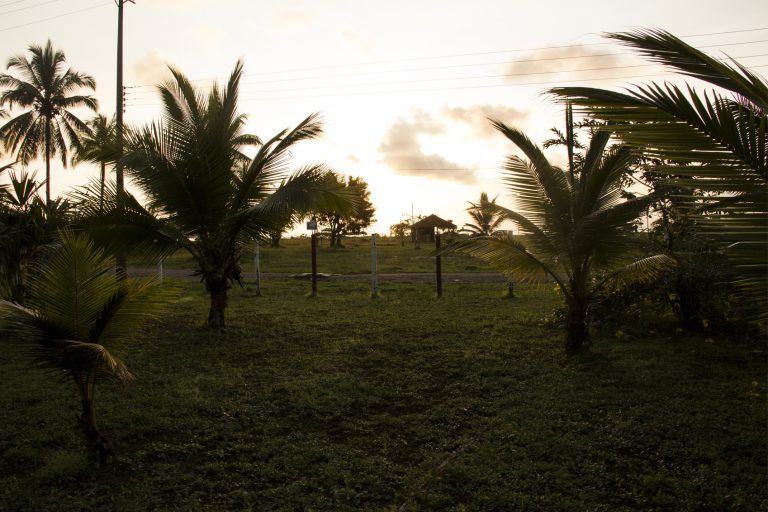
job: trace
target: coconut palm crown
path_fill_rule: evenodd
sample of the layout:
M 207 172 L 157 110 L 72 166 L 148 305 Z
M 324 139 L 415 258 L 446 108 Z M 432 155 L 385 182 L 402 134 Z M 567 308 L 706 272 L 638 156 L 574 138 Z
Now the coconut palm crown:
M 51 183 L 50 160 L 58 154 L 64 167 L 68 164 L 68 147 L 79 148 L 79 133 L 87 131 L 86 124 L 70 111 L 81 106 L 96 112 L 98 103 L 94 97 L 76 93 L 81 89 L 95 89 L 95 81 L 91 76 L 66 68 L 65 54 L 59 50 L 54 50 L 50 39 L 45 46 L 31 45 L 29 49 L 30 57 L 19 55 L 9 58 L 6 69 L 16 71 L 19 77 L 8 74 L 0 74 L 0 87 L 7 89 L 0 94 L 0 105 L 25 109 L 24 113 L 12 118 L 0 128 L 0 140 L 8 150 L 17 154 L 17 160 L 24 164 L 28 163 L 38 157 L 43 157 L 46 164 L 46 202 L 51 203 L 50 187 Z
M 213 86 L 208 93 L 197 90 L 180 71 L 171 68 L 172 80 L 158 87 L 165 109 L 163 120 L 131 133 L 124 162 L 128 173 L 147 199 L 146 209 L 129 193 L 122 198 L 124 207 L 118 208 L 113 188 L 105 196 L 105 214 L 98 214 L 97 204 L 85 202 L 84 209 L 90 215 L 89 225 L 92 233 L 115 250 L 130 248 L 157 259 L 180 248 L 188 251 L 197 263 L 197 272 L 210 294 L 209 327 L 220 328 L 225 326 L 224 314 L 228 288 L 241 277 L 240 261 L 243 249 L 255 239 L 268 239 L 268 233 L 284 225 L 286 217 L 328 207 L 345 211 L 353 207 L 354 199 L 326 178 L 330 171 L 322 164 L 310 164 L 295 170 L 291 164 L 290 150 L 298 142 L 316 137 L 322 131 L 318 115 L 311 115 L 292 129 L 282 131 L 264 143 L 256 136 L 243 133 L 246 117 L 237 111 L 238 86 L 242 73 L 242 63 L 238 62 L 225 87 Z M 242 150 L 249 146 L 258 148 L 253 158 L 246 157 Z
M 659 254 L 633 262 L 632 254 L 638 243 L 632 223 L 655 197 L 648 196 L 626 201 L 622 199 L 620 178 L 629 170 L 635 159 L 627 146 L 608 147 L 610 135 L 605 131 L 594 134 L 584 154 L 572 160 L 567 171 L 552 164 L 537 145 L 522 132 L 497 121 L 492 121 L 494 126 L 521 150 L 526 159 L 513 155 L 508 158 L 504 167 L 504 180 L 513 196 L 516 206 L 514 210 L 497 205 L 493 208 L 503 219 L 512 221 L 518 228 L 519 235 L 474 237 L 457 243 L 452 249 L 483 259 L 508 274 L 531 280 L 539 280 L 544 273 L 555 281 L 566 302 L 567 319 L 565 347 L 568 354 L 576 353 L 589 342 L 588 310 L 593 295 L 605 285 L 654 279 L 664 267 L 674 264 L 668 257 Z M 575 149 L 571 141 L 570 155 Z
M 647 58 L 670 67 L 687 76 L 701 80 L 720 89 L 701 92 L 691 85 L 679 86 L 669 83 L 650 83 L 621 92 L 581 87 L 555 88 L 552 93 L 576 105 L 593 119 L 611 123 L 611 129 L 626 143 L 643 149 L 645 154 L 668 164 L 653 167 L 659 177 L 676 186 L 699 192 L 689 196 L 692 213 L 698 213 L 696 221 L 703 230 L 722 242 L 727 256 L 741 276 L 737 283 L 754 304 L 757 317 L 768 321 L 768 164 L 768 81 L 738 62 L 717 59 L 689 45 L 668 32 L 660 30 L 640 30 L 632 32 L 607 34 L 611 38 L 636 49 Z
M 103 207 L 103 199 L 106 180 L 107 165 L 113 165 L 118 158 L 119 152 L 117 141 L 115 118 L 108 118 L 104 115 L 98 114 L 86 123 L 88 130 L 80 136 L 80 147 L 72 159 L 74 165 L 83 162 L 94 163 L 100 165 L 100 201 Z
M 470 202 L 467 211 L 473 222 L 464 224 L 462 231 L 467 232 L 472 236 L 488 236 L 494 233 L 504 221 L 504 217 L 495 209 L 497 197 L 490 201 L 487 192 L 482 192 L 478 203 Z

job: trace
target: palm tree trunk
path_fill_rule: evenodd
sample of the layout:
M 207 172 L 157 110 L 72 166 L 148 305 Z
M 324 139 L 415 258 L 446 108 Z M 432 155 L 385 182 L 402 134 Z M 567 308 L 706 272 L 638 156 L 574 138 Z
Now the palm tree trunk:
M 226 279 L 207 279 L 206 286 L 210 295 L 210 309 L 207 323 L 209 327 L 216 329 L 221 329 L 225 327 L 225 320 L 224 313 L 227 303 L 227 292 L 229 285 Z
M 589 342 L 589 331 L 586 319 L 587 308 L 587 304 L 585 299 L 581 297 L 574 297 L 568 300 L 567 307 L 565 350 L 567 355 L 573 355 L 581 351 Z
M 109 455 L 114 456 L 114 450 L 111 442 L 104 437 L 98 430 L 96 422 L 95 399 L 95 391 L 96 371 L 84 374 L 77 372 L 74 376 L 81 398 L 82 410 L 82 414 L 78 419 L 80 427 L 84 435 L 87 447 L 93 453 L 98 456 L 100 464 L 105 464 Z
M 51 204 L 51 195 L 50 186 L 51 182 L 50 169 L 50 142 L 51 134 L 50 119 L 46 119 L 45 128 L 45 151 L 46 173 L 46 204 L 49 208 Z

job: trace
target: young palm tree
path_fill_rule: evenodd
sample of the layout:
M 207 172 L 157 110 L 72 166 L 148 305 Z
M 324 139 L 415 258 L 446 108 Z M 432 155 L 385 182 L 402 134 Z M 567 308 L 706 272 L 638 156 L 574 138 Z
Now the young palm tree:
M 11 172 L 9 185 L 0 196 L 0 298 L 5 298 L 23 304 L 27 296 L 27 278 L 33 265 L 42 258 L 55 240 L 57 230 L 63 228 L 71 218 L 70 204 L 65 200 L 59 199 L 46 205 L 39 195 L 39 191 L 45 183 L 35 180 L 35 174 L 24 171 L 20 173 Z
M 175 296 L 174 289 L 154 287 L 152 281 L 119 280 L 111 271 L 112 263 L 101 250 L 96 248 L 86 235 L 65 231 L 60 233 L 60 245 L 51 258 L 30 277 L 30 293 L 26 308 L 8 301 L 0 301 L 0 339 L 20 344 L 27 349 L 35 364 L 51 370 L 60 377 L 72 377 L 81 400 L 82 412 L 80 423 L 88 446 L 104 462 L 112 450 L 111 444 L 99 432 L 96 421 L 95 392 L 97 382 L 107 376 L 124 383 L 133 378 L 125 365 L 112 350 L 120 348 L 137 336 L 137 330 L 145 320 L 158 317 Z
M 626 143 L 643 147 L 646 154 L 670 164 L 655 167 L 655 171 L 677 186 L 704 192 L 691 197 L 691 204 L 704 214 L 696 220 L 699 225 L 725 243 L 726 254 L 742 277 L 738 282 L 756 305 L 757 315 L 764 320 L 768 317 L 768 167 L 768 81 L 736 62 L 730 64 L 712 57 L 692 47 L 670 33 L 659 30 L 644 30 L 628 33 L 615 33 L 608 36 L 637 49 L 650 59 L 671 67 L 688 76 L 702 80 L 729 92 L 708 91 L 700 92 L 690 85 L 684 88 L 668 83 L 643 85 L 624 93 L 591 88 L 571 87 L 552 89 L 554 94 L 580 105 L 593 118 L 612 123 L 611 129 Z
M 495 120 L 493 125 L 523 152 L 527 160 L 512 155 L 507 159 L 505 180 L 516 202 L 515 211 L 498 205 L 493 208 L 503 219 L 512 221 L 518 226 L 520 234 L 514 237 L 489 236 L 472 238 L 457 243 L 453 249 L 483 259 L 507 273 L 534 279 L 544 272 L 555 281 L 565 299 L 567 314 L 565 349 L 568 354 L 577 353 L 589 340 L 588 315 L 590 303 L 595 293 L 608 284 L 618 284 L 631 280 L 646 280 L 655 277 L 662 268 L 673 263 L 667 256 L 659 255 L 632 262 L 631 253 L 637 241 L 631 224 L 654 198 L 649 196 L 622 202 L 620 179 L 635 161 L 631 151 L 625 146 L 608 148 L 609 135 L 606 131 L 594 134 L 584 156 L 569 159 L 573 162 L 567 171 L 552 165 L 540 149 L 522 132 Z M 597 271 L 602 271 L 602 279 L 596 280 Z M 571 141 L 569 154 L 573 154 L 574 148 Z
M 470 206 L 467 211 L 474 223 L 466 223 L 463 227 L 461 231 L 470 233 L 470 236 L 489 236 L 493 234 L 504 221 L 504 217 L 497 212 L 496 207 L 496 198 L 489 200 L 487 192 L 482 192 L 478 203 L 469 202 Z
M 79 150 L 74 154 L 73 164 L 84 162 L 100 164 L 100 204 L 103 209 L 103 203 L 106 175 L 106 167 L 115 163 L 118 157 L 118 150 L 116 136 L 116 127 L 114 119 L 110 119 L 100 114 L 87 122 L 88 131 L 81 135 Z
M 9 150 L 18 154 L 17 158 L 23 165 L 41 155 L 46 161 L 46 202 L 51 203 L 50 186 L 51 182 L 50 161 L 56 154 L 60 155 L 63 167 L 67 166 L 68 146 L 79 148 L 79 133 L 87 130 L 86 125 L 69 110 L 80 107 L 97 111 L 97 100 L 92 96 L 73 93 L 80 89 L 95 89 L 95 80 L 90 76 L 65 68 L 66 60 L 63 51 L 54 50 L 49 39 L 45 47 L 32 45 L 28 48 L 32 58 L 21 55 L 11 57 L 7 63 L 7 69 L 18 71 L 18 78 L 8 74 L 0 74 L 0 87 L 8 88 L 0 96 L 0 105 L 17 106 L 28 110 L 11 119 L 0 128 L 0 140 Z
M 354 206 L 354 199 L 326 178 L 329 172 L 323 165 L 310 165 L 293 172 L 290 165 L 290 149 L 300 141 L 313 138 L 321 132 L 321 125 L 316 115 L 309 116 L 292 130 L 284 130 L 262 145 L 257 137 L 243 133 L 245 116 L 237 112 L 238 89 L 243 64 L 238 62 L 225 88 L 214 87 L 206 94 L 197 90 L 181 72 L 172 68 L 173 80 L 159 87 L 165 109 L 164 120 L 134 133 L 128 140 L 129 151 L 124 160 L 128 172 L 148 200 L 148 207 L 144 208 L 129 193 L 124 196 L 125 209 L 117 209 L 113 189 L 107 193 L 105 214 L 99 215 L 96 207 L 83 206 L 91 214 L 90 231 L 114 249 L 130 247 L 155 258 L 182 248 L 193 256 L 198 266 L 197 270 L 210 295 L 209 327 L 224 328 L 228 287 L 240 280 L 242 251 L 256 238 L 266 240 L 270 232 L 280 228 L 291 214 L 329 207 L 344 211 Z M 253 159 L 246 158 L 241 151 L 245 146 L 261 144 Z

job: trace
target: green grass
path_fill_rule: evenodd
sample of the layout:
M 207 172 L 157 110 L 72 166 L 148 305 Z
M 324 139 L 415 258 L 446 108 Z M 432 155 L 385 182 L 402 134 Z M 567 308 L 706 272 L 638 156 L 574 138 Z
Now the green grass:
M 421 244 L 420 248 L 416 248 L 412 243 L 406 243 L 403 247 L 397 239 L 380 238 L 377 244 L 378 268 L 379 273 L 422 272 L 433 272 L 435 267 L 433 252 L 434 244 Z M 356 274 L 369 273 L 371 268 L 370 237 L 344 239 L 344 248 L 329 248 L 326 239 L 322 241 L 318 249 L 318 271 L 325 273 Z M 309 272 L 311 267 L 309 238 L 282 239 L 280 248 L 260 247 L 260 263 L 262 272 L 289 273 Z M 466 256 L 456 255 L 442 256 L 443 272 L 488 272 L 493 270 L 483 262 Z M 194 262 L 186 251 L 179 251 L 164 262 L 166 268 L 194 269 Z M 253 259 L 251 248 L 245 253 L 241 264 L 246 272 L 253 272 Z
M 551 293 L 520 285 L 517 300 L 502 299 L 503 286 L 486 284 L 447 285 L 443 299 L 435 299 L 430 285 L 382 284 L 383 299 L 370 299 L 364 283 L 322 282 L 318 298 L 306 299 L 307 283 L 289 280 L 266 282 L 260 298 L 250 290 L 233 290 L 226 333 L 200 328 L 207 306 L 200 284 L 185 282 L 183 297 L 167 319 L 151 327 L 124 355 L 137 380 L 124 389 L 104 382 L 97 393 L 100 427 L 115 444 L 119 456 L 109 466 L 98 468 L 86 458 L 73 422 L 78 406 L 72 384 L 27 366 L 25 357 L 10 346 L 0 354 L 0 411 L 0 510 L 388 510 L 676 510 L 764 510 L 768 504 L 766 481 L 766 357 L 745 344 L 680 336 L 628 341 L 597 340 L 590 354 L 571 359 L 562 357 L 560 330 L 542 321 L 559 299 Z

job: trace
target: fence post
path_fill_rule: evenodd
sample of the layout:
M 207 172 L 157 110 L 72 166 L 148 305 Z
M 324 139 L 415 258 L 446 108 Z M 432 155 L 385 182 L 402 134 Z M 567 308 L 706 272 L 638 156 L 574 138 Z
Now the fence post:
M 256 296 L 261 296 L 260 283 L 261 278 L 260 275 L 260 248 L 258 240 L 254 240 L 254 259 L 255 279 L 255 283 L 256 291 L 255 289 Z
M 317 297 L 317 254 L 316 256 L 317 248 L 317 233 L 313 232 L 311 236 L 311 269 L 312 273 L 311 282 L 311 297 Z
M 159 282 L 163 284 L 163 258 L 159 258 L 158 261 L 158 274 Z
M 443 288 L 442 285 L 442 276 L 441 261 L 441 257 L 438 252 L 435 262 L 436 279 L 437 293 L 437 297 L 442 297 Z M 441 236 L 438 232 L 435 236 L 435 245 L 436 251 L 439 251 L 441 246 Z
M 371 240 L 371 296 L 375 298 L 378 296 L 377 273 L 377 235 L 372 233 Z

